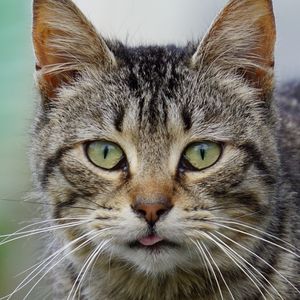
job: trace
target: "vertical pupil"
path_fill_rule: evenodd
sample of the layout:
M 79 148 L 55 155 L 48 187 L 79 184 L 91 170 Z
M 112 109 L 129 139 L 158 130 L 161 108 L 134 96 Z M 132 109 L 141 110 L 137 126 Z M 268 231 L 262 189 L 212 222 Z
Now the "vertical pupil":
M 200 148 L 200 154 L 203 161 L 205 157 L 205 154 L 206 150 L 202 148 Z
M 109 147 L 106 145 L 103 151 L 104 157 L 104 159 L 106 159 L 109 152 Z

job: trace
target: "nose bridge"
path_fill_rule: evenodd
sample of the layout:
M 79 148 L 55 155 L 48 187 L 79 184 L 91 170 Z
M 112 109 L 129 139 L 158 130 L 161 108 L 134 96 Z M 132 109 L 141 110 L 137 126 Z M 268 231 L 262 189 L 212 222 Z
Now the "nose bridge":
M 163 180 L 156 180 L 158 181 L 163 181 L 165 186 L 166 179 L 170 174 L 168 166 L 169 166 L 169 143 L 167 143 L 167 138 L 163 139 L 163 133 L 161 137 L 153 134 L 149 137 L 150 133 L 146 136 L 141 137 L 141 140 L 148 142 L 146 143 L 144 142 L 138 145 L 137 154 L 138 166 L 137 164 L 136 174 L 138 178 L 144 182 L 149 182 L 154 183 L 156 178 L 160 178 Z
M 131 196 L 132 203 L 141 202 L 143 198 L 143 202 L 148 204 L 155 203 L 160 203 L 165 201 L 165 199 L 170 199 L 167 201 L 172 201 L 173 187 L 171 180 L 166 180 L 162 178 L 155 178 L 155 175 L 151 175 L 144 179 L 139 179 L 134 185 L 132 189 Z
M 134 212 L 145 219 L 147 223 L 153 226 L 158 220 L 161 216 L 169 212 L 173 205 L 172 200 L 173 202 L 172 195 L 173 189 L 171 184 L 165 181 L 152 178 L 138 183 L 132 194 L 132 202 L 131 206 Z
M 141 159 L 136 174 L 136 185 L 135 183 L 137 189 L 146 185 L 153 189 L 164 188 L 170 186 L 169 180 L 170 174 L 168 167 L 168 161 L 166 157 L 166 159 L 158 158 L 151 158 L 150 160 L 148 157 Z

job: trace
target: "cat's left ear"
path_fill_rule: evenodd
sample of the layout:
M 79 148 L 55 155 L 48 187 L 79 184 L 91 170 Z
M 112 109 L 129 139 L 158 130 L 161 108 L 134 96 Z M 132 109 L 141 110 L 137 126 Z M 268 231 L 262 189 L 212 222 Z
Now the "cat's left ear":
M 58 88 L 65 84 L 68 84 L 79 72 L 88 67 L 97 67 L 103 70 L 107 70 L 115 66 L 116 62 L 114 56 L 106 44 L 104 40 L 96 31 L 92 25 L 71 0 L 33 0 L 33 42 L 36 56 L 37 78 L 39 87 L 45 98 L 50 99 L 55 98 Z
M 262 95 L 266 95 L 273 89 L 274 53 L 274 48 L 276 36 L 276 30 L 272 4 L 272 0 L 231 0 L 219 15 L 202 41 L 192 59 L 192 66 L 204 70 L 207 68 L 228 72 L 232 72 L 244 78 L 248 84 L 258 89 Z

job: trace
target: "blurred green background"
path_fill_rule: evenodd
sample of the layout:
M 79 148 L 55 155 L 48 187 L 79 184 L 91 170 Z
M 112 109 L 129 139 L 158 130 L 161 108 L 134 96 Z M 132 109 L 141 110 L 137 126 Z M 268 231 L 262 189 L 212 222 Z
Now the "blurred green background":
M 33 114 L 34 91 L 33 84 L 33 57 L 31 43 L 31 12 L 30 1 L 10 0 L 0 0 L 0 141 L 1 145 L 0 150 L 0 234 L 10 233 L 25 225 L 29 224 L 32 215 L 36 209 L 34 205 L 26 203 L 23 200 L 30 187 L 30 175 L 27 155 L 29 143 L 29 133 L 30 125 Z M 32 265 L 34 250 L 32 238 L 18 242 L 13 242 L 4 246 L 0 246 L 0 296 L 4 295 L 13 289 L 20 280 L 16 275 Z

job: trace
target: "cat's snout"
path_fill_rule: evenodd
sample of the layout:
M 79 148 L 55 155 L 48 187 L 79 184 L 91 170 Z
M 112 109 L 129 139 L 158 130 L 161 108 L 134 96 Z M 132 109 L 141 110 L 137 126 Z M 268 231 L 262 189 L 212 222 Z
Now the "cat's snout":
M 171 210 L 173 206 L 170 200 L 167 198 L 163 196 L 158 196 L 160 197 L 156 197 L 153 199 L 149 199 L 141 197 L 137 197 L 135 203 L 131 206 L 134 212 L 141 217 L 143 217 L 147 223 L 151 226 L 155 226 L 153 225 L 158 221 L 160 217 L 165 215 Z

